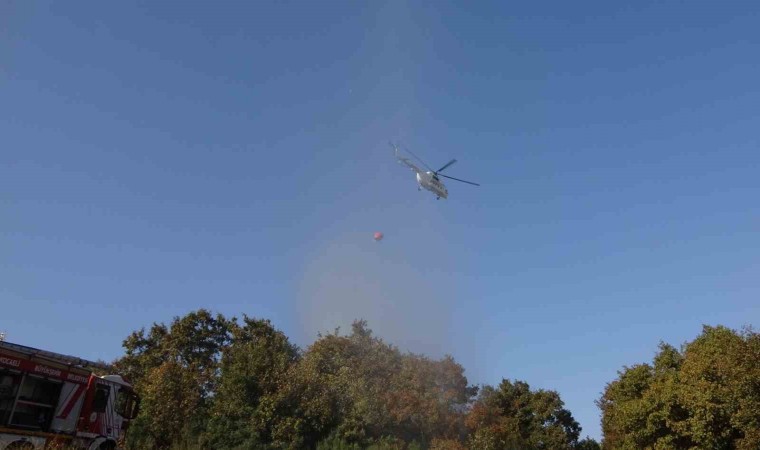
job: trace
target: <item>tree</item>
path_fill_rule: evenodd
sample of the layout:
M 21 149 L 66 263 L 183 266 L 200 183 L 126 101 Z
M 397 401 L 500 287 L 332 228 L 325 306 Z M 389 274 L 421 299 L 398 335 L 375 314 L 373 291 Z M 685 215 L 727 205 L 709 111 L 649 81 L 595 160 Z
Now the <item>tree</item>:
M 374 337 L 364 321 L 354 322 L 351 336 L 340 336 L 337 332 L 322 336 L 309 347 L 298 364 L 293 367 L 281 389 L 273 406 L 278 417 L 278 425 L 274 427 L 275 442 L 280 446 L 298 448 L 308 447 L 330 436 L 338 442 L 343 442 L 347 445 L 369 445 L 389 430 L 389 418 L 383 403 L 383 395 L 391 378 L 399 371 L 398 351 Z
M 458 439 L 449 439 L 433 438 L 430 445 L 429 450 L 466 450 L 466 446 Z
M 601 450 L 601 447 L 599 443 L 593 439 L 587 437 L 584 439 L 579 441 L 575 447 L 574 446 L 575 450 Z
M 136 428 L 143 433 L 130 435 L 132 448 L 166 448 L 192 439 L 203 425 L 204 417 L 198 415 L 197 411 L 201 407 L 202 397 L 200 391 L 202 383 L 198 373 L 181 366 L 176 361 L 168 360 L 157 367 L 149 369 L 148 374 L 140 385 L 140 392 L 142 399 L 141 409 L 144 413 L 138 417 Z
M 269 413 L 274 419 L 272 426 L 272 439 L 274 447 L 289 449 L 312 448 L 331 433 L 340 422 L 341 412 L 345 407 L 345 392 L 340 392 L 332 378 L 337 376 L 339 368 L 330 365 L 330 357 L 335 349 L 336 342 L 329 343 L 317 341 L 307 351 L 299 362 L 291 367 L 275 395 L 263 399 L 260 407 Z
M 527 383 L 520 381 L 511 382 L 505 378 L 497 388 L 487 386 L 482 389 L 479 397 L 468 415 L 466 423 L 471 432 L 470 441 L 471 448 L 495 449 L 571 449 L 577 444 L 581 428 L 561 401 L 558 393 L 544 390 L 532 391 Z
M 760 447 L 760 382 L 760 336 L 751 330 L 737 332 L 724 327 L 704 326 L 701 334 L 693 342 L 685 344 L 680 351 L 662 342 L 652 365 L 642 364 L 624 368 L 617 379 L 608 384 L 598 404 L 602 411 L 603 445 L 604 449 L 625 449 L 629 448 L 652 449 L 668 448 L 755 449 Z
M 134 432 L 129 435 L 131 448 L 164 448 L 177 443 L 180 438 L 183 443 L 200 435 L 208 420 L 208 411 L 219 375 L 219 363 L 222 349 L 231 342 L 230 327 L 233 322 L 220 315 L 214 316 L 207 310 L 202 309 L 180 317 L 175 317 L 170 326 L 154 323 L 147 335 L 144 329 L 134 332 L 123 341 L 126 355 L 114 362 L 115 368 L 130 380 L 142 397 L 142 404 Z
M 415 440 L 427 444 L 434 438 L 453 440 L 461 440 L 466 432 L 464 425 L 465 410 L 477 393 L 477 387 L 469 386 L 462 367 L 449 355 L 438 361 L 431 360 L 421 355 L 407 354 L 401 357 L 401 363 L 398 373 L 393 377 L 385 394 L 386 408 L 393 422 L 391 426 L 395 429 L 397 434 L 408 440 Z
M 438 446 L 453 445 L 450 441 L 458 441 L 463 431 L 464 408 L 476 392 L 474 388 L 468 386 L 461 367 L 450 357 L 435 361 L 413 354 L 402 355 L 395 347 L 374 336 L 364 320 L 352 324 L 352 333 L 343 337 L 337 332 L 322 336 L 308 348 L 299 362 L 293 366 L 271 405 L 277 423 L 273 427 L 273 444 L 286 448 L 308 448 L 320 441 L 322 447 L 330 445 L 388 448 L 405 448 L 415 442 L 427 447 L 433 439 L 439 438 Z
M 262 408 L 262 404 L 268 404 L 284 382 L 289 370 L 299 359 L 299 351 L 282 332 L 278 331 L 266 320 L 258 320 L 244 316 L 242 326 L 235 322 L 230 325 L 231 343 L 222 350 L 220 378 L 211 409 L 208 429 L 204 438 L 206 447 L 213 448 L 261 447 L 272 442 L 272 428 L 275 418 L 267 408 Z
M 275 329 L 269 321 L 243 316 L 242 322 L 200 310 L 174 319 L 169 325 L 159 324 L 134 332 L 124 340 L 125 355 L 114 363 L 118 372 L 127 375 L 142 398 L 141 415 L 133 422 L 128 444 L 130 449 L 199 448 L 235 449 L 246 448 L 279 449 L 417 449 L 462 450 L 467 447 L 478 449 L 595 449 L 593 440 L 578 441 L 580 429 L 555 391 L 531 391 L 526 383 L 503 380 L 498 388 L 485 387 L 475 402 L 478 388 L 469 385 L 462 366 L 450 356 L 437 360 L 411 353 L 403 353 L 373 334 L 365 321 L 354 322 L 348 336 L 336 332 L 321 336 L 302 353 L 282 332 Z M 680 353 L 664 354 L 657 366 L 667 371 L 680 364 Z
M 438 361 L 414 354 L 403 354 L 395 347 L 374 336 L 365 321 L 356 321 L 352 327 L 352 332 L 346 339 L 346 345 L 342 347 L 346 378 L 333 378 L 340 381 L 342 392 L 349 393 L 344 403 L 347 407 L 338 428 L 340 435 L 356 442 L 367 444 L 388 436 L 393 436 L 407 443 L 417 442 L 427 447 L 434 438 L 456 440 L 462 438 L 464 433 L 464 410 L 477 392 L 477 388 L 469 386 L 462 367 L 450 355 Z

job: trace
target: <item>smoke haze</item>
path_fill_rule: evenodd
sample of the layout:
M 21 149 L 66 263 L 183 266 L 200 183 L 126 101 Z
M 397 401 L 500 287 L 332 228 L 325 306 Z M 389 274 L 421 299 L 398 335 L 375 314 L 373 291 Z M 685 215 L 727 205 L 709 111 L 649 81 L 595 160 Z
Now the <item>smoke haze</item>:
M 418 261 L 427 256 L 411 251 L 405 252 L 395 246 L 392 236 L 386 236 L 385 241 L 379 243 L 372 241 L 372 232 L 344 234 L 334 239 L 321 248 L 306 264 L 298 295 L 298 314 L 304 331 L 312 339 L 320 332 L 331 331 L 337 326 L 346 332 L 353 320 L 362 318 L 367 320 L 371 329 L 381 337 L 405 350 L 424 353 L 436 357 L 451 351 L 451 341 L 448 331 L 451 327 L 451 288 L 446 286 L 431 286 L 422 270 L 414 267 L 412 257 Z

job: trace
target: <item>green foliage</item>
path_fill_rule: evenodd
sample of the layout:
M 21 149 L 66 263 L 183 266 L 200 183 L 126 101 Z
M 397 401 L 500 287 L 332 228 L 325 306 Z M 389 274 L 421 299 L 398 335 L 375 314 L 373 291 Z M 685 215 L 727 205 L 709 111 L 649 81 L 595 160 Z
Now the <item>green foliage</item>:
M 220 377 L 210 416 L 208 429 L 204 437 L 204 443 L 211 448 L 259 447 L 271 442 L 272 429 L 275 418 L 269 405 L 281 385 L 285 382 L 288 372 L 299 358 L 299 351 L 282 332 L 275 330 L 268 321 L 254 319 L 244 316 L 242 327 L 233 322 L 230 327 L 232 338 L 230 344 L 223 350 Z
M 141 409 L 127 443 L 129 448 L 166 448 L 181 442 L 193 441 L 200 435 L 208 420 L 208 411 L 218 378 L 219 360 L 222 350 L 230 341 L 230 321 L 220 315 L 215 317 L 206 310 L 199 310 L 180 318 L 175 318 L 169 326 L 154 323 L 147 335 L 143 329 L 129 335 L 123 343 L 126 355 L 113 363 L 115 368 L 130 380 L 142 397 Z
M 139 330 L 124 340 L 126 355 L 114 363 L 117 369 L 129 377 L 143 398 L 141 412 L 133 424 L 128 443 L 129 448 L 169 448 L 173 447 L 298 449 L 330 446 L 385 449 L 427 448 L 433 441 L 439 449 L 457 449 L 466 432 L 464 425 L 465 410 L 478 390 L 467 384 L 463 368 L 450 357 L 437 361 L 419 355 L 405 354 L 374 336 L 364 321 L 355 322 L 349 335 L 332 334 L 321 336 L 303 354 L 267 321 L 244 317 L 242 323 L 201 310 L 173 320 L 170 325 L 154 324 L 149 331 Z
M 584 439 L 579 441 L 574 448 L 577 450 L 601 450 L 600 444 L 596 441 L 588 437 Z
M 316 448 L 316 450 L 363 450 L 358 444 L 354 443 L 350 443 L 342 439 L 336 435 L 332 435 L 319 443 Z
M 355 443 L 351 443 L 341 438 L 336 433 L 328 438 L 320 442 L 315 449 L 320 450 L 422 450 L 423 448 L 416 442 L 406 443 L 394 437 L 387 436 L 369 441 L 362 445 Z
M 244 316 L 242 322 L 201 310 L 133 333 L 124 340 L 125 355 L 114 363 L 115 369 L 129 378 L 142 397 L 141 413 L 131 425 L 127 446 L 131 449 L 338 449 L 398 449 L 463 450 L 466 446 L 472 449 L 558 449 L 597 450 L 600 444 L 588 438 L 579 441 L 580 428 L 555 391 L 531 390 L 527 382 L 503 380 L 497 388 L 486 386 L 480 392 L 468 384 L 463 368 L 449 356 L 439 360 L 402 352 L 373 335 L 364 321 L 355 322 L 349 335 L 335 333 L 321 336 L 303 353 L 267 321 Z M 760 449 L 760 336 L 751 330 L 738 332 L 722 327 L 704 327 L 702 334 L 679 350 L 662 342 L 652 362 L 623 368 L 617 379 L 608 384 L 598 404 L 601 409 L 605 449 Z
M 608 384 L 598 404 L 602 411 L 603 445 L 605 449 L 661 449 L 670 448 L 739 449 L 760 449 L 760 340 L 760 336 L 751 330 L 737 332 L 724 327 L 705 326 L 701 335 L 678 351 L 673 347 L 662 343 L 652 365 L 645 364 L 623 369 L 617 379 Z
M 511 382 L 505 378 L 496 389 L 489 386 L 482 389 L 479 397 L 467 417 L 467 424 L 471 431 L 470 447 L 474 449 L 571 449 L 576 446 L 581 428 L 564 405 L 556 392 L 543 390 L 531 391 L 527 383 L 520 381 Z

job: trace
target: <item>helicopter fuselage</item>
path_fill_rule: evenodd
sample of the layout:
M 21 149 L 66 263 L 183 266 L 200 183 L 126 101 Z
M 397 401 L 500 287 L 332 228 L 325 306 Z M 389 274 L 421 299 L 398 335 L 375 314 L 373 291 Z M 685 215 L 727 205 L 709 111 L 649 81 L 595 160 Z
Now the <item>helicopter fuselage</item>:
M 391 145 L 394 149 L 398 162 L 405 165 L 416 173 L 416 177 L 419 191 L 423 188 L 435 194 L 437 199 L 448 197 L 448 192 L 443 182 L 441 182 L 440 177 L 443 177 L 465 183 L 479 186 L 479 184 L 446 175 L 441 174 L 441 172 L 456 162 L 456 159 L 453 159 L 436 171 L 434 171 L 417 157 L 412 154 L 416 158 L 425 166 L 431 170 L 424 171 L 419 168 L 409 159 L 400 155 L 398 147 L 391 143 Z
M 417 181 L 419 186 L 429 191 L 434 193 L 438 198 L 442 198 L 446 199 L 448 195 L 448 192 L 444 184 L 430 171 L 426 172 L 418 171 L 416 174 Z

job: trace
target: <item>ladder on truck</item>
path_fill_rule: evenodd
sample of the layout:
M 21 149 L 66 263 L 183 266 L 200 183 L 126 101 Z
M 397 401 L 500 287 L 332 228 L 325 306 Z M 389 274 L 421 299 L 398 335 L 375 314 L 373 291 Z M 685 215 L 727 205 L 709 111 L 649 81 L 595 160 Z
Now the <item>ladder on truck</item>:
M 104 364 L 68 355 L 53 352 L 3 341 L 0 341 L 0 349 L 4 349 L 23 354 L 30 357 L 37 357 L 46 359 L 55 362 L 73 367 L 85 368 L 95 368 L 103 370 L 109 370 L 108 366 Z

